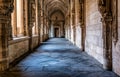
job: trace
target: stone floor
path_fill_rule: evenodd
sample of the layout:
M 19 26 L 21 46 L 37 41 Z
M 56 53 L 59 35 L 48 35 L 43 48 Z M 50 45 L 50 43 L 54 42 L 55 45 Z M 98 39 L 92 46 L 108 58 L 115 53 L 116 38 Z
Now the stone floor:
M 53 38 L 55 39 L 51 39 L 46 42 L 45 42 L 37 49 L 31 54 L 24 59 L 14 67 L 9 70 L 10 71 L 2 72 L 0 73 L 0 77 L 119 77 L 116 74 L 110 71 L 107 71 L 100 67 L 100 64 L 93 58 L 88 55 L 84 52 L 81 52 L 80 50 L 67 40 L 62 38 Z

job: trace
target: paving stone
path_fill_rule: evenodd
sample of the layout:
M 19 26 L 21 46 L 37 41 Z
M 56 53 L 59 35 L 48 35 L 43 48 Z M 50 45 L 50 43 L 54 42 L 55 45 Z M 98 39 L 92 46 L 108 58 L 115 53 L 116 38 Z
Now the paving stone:
M 85 52 L 80 51 L 80 49 L 75 46 L 70 42 L 67 40 L 63 38 L 54 38 L 45 42 L 31 54 L 24 59 L 14 67 L 12 68 L 9 69 L 11 70 L 4 72 L 0 72 L 0 77 L 119 77 L 116 74 L 111 71 L 107 71 L 102 68 L 100 63 L 94 59 L 94 58 L 90 56 Z

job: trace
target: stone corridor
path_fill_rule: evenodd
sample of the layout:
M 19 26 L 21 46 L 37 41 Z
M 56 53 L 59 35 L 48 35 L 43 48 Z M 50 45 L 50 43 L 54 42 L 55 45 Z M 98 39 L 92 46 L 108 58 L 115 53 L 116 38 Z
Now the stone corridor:
M 75 46 L 70 42 L 67 40 L 63 38 L 52 38 L 45 42 L 43 42 L 41 46 L 40 46 L 32 53 L 28 56 L 26 57 L 14 67 L 9 69 L 8 71 L 0 73 L 0 77 L 119 77 L 116 74 L 110 71 L 107 71 L 102 68 L 99 62 L 90 56 L 85 52 L 80 51 L 80 49 Z

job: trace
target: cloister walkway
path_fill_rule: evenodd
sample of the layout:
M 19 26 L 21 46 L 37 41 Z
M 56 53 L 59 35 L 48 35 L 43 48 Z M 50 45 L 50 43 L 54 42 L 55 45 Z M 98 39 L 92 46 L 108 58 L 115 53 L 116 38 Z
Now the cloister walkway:
M 63 38 L 52 38 L 47 41 L 42 43 L 42 45 L 35 50 L 35 51 L 25 58 L 14 67 L 9 69 L 9 71 L 3 72 L 0 73 L 0 77 L 119 77 L 116 74 L 110 71 L 107 71 L 105 70 L 101 67 L 99 62 L 98 62 L 93 58 L 86 53 L 81 51 L 80 50 L 80 49 L 75 46 L 69 41 Z

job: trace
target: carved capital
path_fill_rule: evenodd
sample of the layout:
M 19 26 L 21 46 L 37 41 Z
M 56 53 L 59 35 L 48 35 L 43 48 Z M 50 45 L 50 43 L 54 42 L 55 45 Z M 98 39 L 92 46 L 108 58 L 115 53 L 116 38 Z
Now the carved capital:
M 103 16 L 106 11 L 106 0 L 98 0 L 98 9 L 102 16 Z
M 110 0 L 98 0 L 98 9 L 102 16 L 102 22 L 112 22 L 113 19 L 111 10 L 111 6 L 109 5 L 111 5 Z
M 83 4 L 84 0 L 79 0 L 80 4 Z
M 80 6 L 79 13 L 79 17 L 80 27 L 83 28 L 84 26 L 84 0 L 79 0 Z
M 102 22 L 107 22 L 105 23 L 109 22 L 112 22 L 113 20 L 112 14 L 110 13 L 104 13 L 102 18 Z
M 85 28 L 84 23 L 81 22 L 80 25 L 81 28 L 84 28 L 84 26 Z
M 0 7 L 0 15 L 8 15 L 12 13 L 14 8 L 13 2 L 15 1 L 13 0 L 3 0 L 2 2 L 1 0 Z

